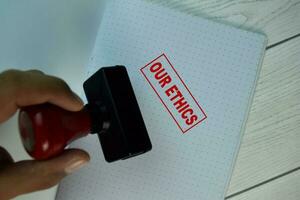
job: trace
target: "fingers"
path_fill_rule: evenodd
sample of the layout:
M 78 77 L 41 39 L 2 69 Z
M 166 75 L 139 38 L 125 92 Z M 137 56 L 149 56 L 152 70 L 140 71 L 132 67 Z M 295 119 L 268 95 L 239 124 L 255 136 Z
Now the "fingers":
M 9 153 L 4 149 L 5 148 L 0 147 L 0 170 L 8 165 L 13 163 L 13 160 Z
M 48 188 L 53 186 L 57 184 L 62 178 L 84 166 L 89 160 L 89 155 L 85 152 L 81 150 L 75 149 L 70 149 L 65 151 L 62 155 L 47 161 L 22 161 L 8 166 L 0 171 L 0 191 L 6 191 L 5 194 L 0 193 L 0 199 L 7 199 L 12 198 L 18 195 L 27 193 Z
M 25 71 L 28 72 L 40 74 L 44 75 L 44 73 L 42 71 L 34 69 L 30 70 Z
M 42 103 L 49 102 L 71 111 L 77 111 L 81 109 L 83 104 L 80 98 L 74 93 L 73 93 L 69 87 L 63 80 L 56 77 L 45 75 L 41 72 L 37 70 L 31 70 L 26 72 L 21 72 L 19 80 L 17 81 L 18 85 L 16 92 L 17 97 L 18 97 L 16 102 L 18 106 L 25 106 L 29 105 Z
M 0 107 L 1 111 L 0 116 L 0 122 L 5 120 L 15 113 L 18 108 L 19 107 L 49 102 L 70 111 L 80 111 L 83 107 L 83 103 L 81 99 L 75 94 L 63 80 L 55 77 L 43 74 L 41 71 L 35 70 L 24 71 L 14 70 L 9 70 L 0 74 Z

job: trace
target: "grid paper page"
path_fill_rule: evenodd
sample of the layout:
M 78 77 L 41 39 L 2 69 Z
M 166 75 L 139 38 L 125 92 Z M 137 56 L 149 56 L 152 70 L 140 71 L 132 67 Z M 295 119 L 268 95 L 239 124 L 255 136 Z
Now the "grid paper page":
M 108 3 L 99 30 L 98 35 L 88 69 L 87 77 L 103 66 L 126 65 L 153 147 L 150 152 L 130 159 L 109 163 L 105 161 L 97 136 L 93 135 L 74 142 L 71 146 L 87 150 L 91 156 L 91 163 L 83 169 L 67 177 L 61 182 L 57 196 L 57 200 L 94 200 L 98 199 L 113 200 L 223 200 L 231 175 L 248 112 L 265 48 L 266 39 L 264 35 L 246 31 L 197 17 L 191 16 L 137 0 L 124 1 L 120 0 L 115 0 Z M 180 130 L 143 75 L 140 70 L 144 66 L 164 52 L 207 115 L 207 118 L 184 134 Z

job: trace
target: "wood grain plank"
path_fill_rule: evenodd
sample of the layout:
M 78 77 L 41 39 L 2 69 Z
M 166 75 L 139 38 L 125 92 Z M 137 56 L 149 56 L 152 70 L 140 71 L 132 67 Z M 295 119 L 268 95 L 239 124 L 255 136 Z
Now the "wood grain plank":
M 163 1 L 159 0 L 146 0 L 152 2 L 153 2 L 185 12 L 190 14 L 214 19 L 223 22 L 233 24 L 240 27 L 265 33 L 268 37 L 269 45 L 271 45 L 285 39 L 300 33 L 300 0 L 237 0 L 233 1 L 229 0 L 187 0 L 183 1 L 179 0 L 167 0 Z
M 273 48 L 267 51 L 263 64 L 250 113 L 247 123 L 245 133 L 227 195 L 231 195 L 245 189 L 285 172 L 300 166 L 300 38 L 296 38 Z
M 283 177 L 263 185 L 255 188 L 239 195 L 231 198 L 228 198 L 228 200 L 299 200 L 300 198 L 300 170 Z

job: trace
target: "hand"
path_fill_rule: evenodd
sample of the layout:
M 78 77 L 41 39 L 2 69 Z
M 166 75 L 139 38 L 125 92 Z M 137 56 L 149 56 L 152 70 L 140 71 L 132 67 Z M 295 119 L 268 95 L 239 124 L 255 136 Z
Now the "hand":
M 78 111 L 83 108 L 83 104 L 79 97 L 74 93 L 71 90 L 64 81 L 55 77 L 46 75 L 39 71 L 35 70 L 26 71 L 11 70 L 0 73 L 0 123 L 5 121 L 8 119 L 17 111 L 19 107 L 49 102 L 70 111 Z M 19 195 L 48 188 L 55 185 L 64 177 L 68 174 L 81 167 L 89 161 L 89 155 L 82 150 L 74 149 L 65 150 L 63 154 L 50 160 L 42 161 L 27 160 L 25 161 L 14 162 L 12 158 L 4 148 L 0 147 L 0 199 L 3 200 L 12 198 Z

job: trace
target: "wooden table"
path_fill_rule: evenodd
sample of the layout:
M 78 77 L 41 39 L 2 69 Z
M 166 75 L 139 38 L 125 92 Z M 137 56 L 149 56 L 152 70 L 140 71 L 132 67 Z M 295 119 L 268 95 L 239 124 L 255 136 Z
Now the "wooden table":
M 300 194 L 300 0 L 237 0 L 233 1 L 225 0 L 146 0 L 187 13 L 212 19 L 248 29 L 265 33 L 268 38 L 268 45 L 250 113 L 241 147 L 226 199 L 237 200 L 256 200 L 260 199 L 267 200 L 300 200 Z M 55 189 L 23 196 L 16 199 L 54 199 Z M 97 9 L 87 9 L 87 6 L 82 6 L 84 1 L 72 0 L 66 4 L 75 4 L 83 9 L 88 10 L 91 19 L 96 16 Z M 77 65 L 82 66 L 81 60 L 86 57 L 91 49 L 86 45 L 82 45 L 86 48 L 85 55 L 78 59 Z M 65 78 L 67 81 L 73 79 L 67 74 L 68 69 L 64 69 Z M 89 41 L 91 46 L 92 39 L 87 37 L 82 39 L 82 43 Z M 86 4 L 92 4 L 97 5 L 96 0 L 87 0 Z M 56 66 L 67 66 L 67 63 L 55 63 Z M 15 153 L 16 157 L 22 159 L 21 153 Z M 13 153 L 14 148 L 7 145 L 8 149 Z M 72 50 L 78 46 L 69 46 Z M 61 50 L 60 54 L 69 51 Z M 94 20 L 95 26 L 99 22 Z M 66 54 L 71 58 L 73 54 Z M 79 84 L 74 88 L 80 88 Z M 8 122 L 15 126 L 14 122 Z M 63 55 L 60 59 L 67 57 Z M 90 35 L 95 36 L 96 32 Z M 74 19 L 70 17 L 70 22 Z M 43 62 L 37 64 L 42 65 Z
M 247 124 L 246 129 L 226 199 L 235 200 L 256 200 L 260 199 L 267 200 L 300 200 L 300 0 L 241 0 L 229 1 L 225 0 L 213 1 L 187 0 L 183 1 L 173 0 L 164 1 L 156 0 L 151 1 L 194 15 L 207 17 L 220 21 L 233 24 L 237 26 L 265 33 L 268 38 L 268 45 L 250 113 Z

